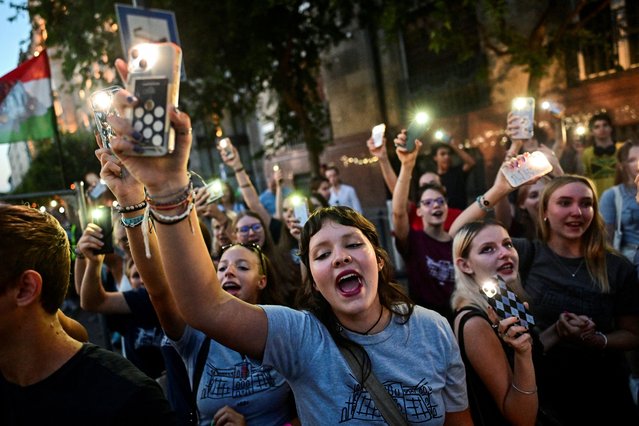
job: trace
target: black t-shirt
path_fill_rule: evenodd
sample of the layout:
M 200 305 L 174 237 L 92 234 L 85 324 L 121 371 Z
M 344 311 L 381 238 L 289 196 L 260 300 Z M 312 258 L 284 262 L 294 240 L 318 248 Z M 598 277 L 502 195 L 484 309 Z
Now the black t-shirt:
M 467 206 L 466 183 L 467 174 L 463 169 L 463 165 L 459 165 L 457 166 L 451 166 L 447 172 L 439 175 L 443 186 L 446 188 L 447 194 L 448 206 L 462 210 L 464 210 Z
M 127 360 L 116 354 L 91 344 L 84 344 L 80 350 L 58 370 L 40 382 L 24 387 L 8 382 L 0 374 L 0 424 L 4 426 L 33 424 L 54 425 L 123 425 L 130 424 L 175 425 L 175 419 L 159 385 L 136 368 Z

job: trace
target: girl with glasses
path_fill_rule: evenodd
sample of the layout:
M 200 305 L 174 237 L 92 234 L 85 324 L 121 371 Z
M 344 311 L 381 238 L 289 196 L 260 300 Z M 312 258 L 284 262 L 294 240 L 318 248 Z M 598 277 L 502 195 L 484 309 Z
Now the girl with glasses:
M 164 210 L 156 227 L 164 269 L 177 304 L 189 324 L 224 345 L 274 368 L 284 376 L 294 392 L 301 424 L 337 424 L 349 421 L 381 424 L 385 421 L 364 382 L 371 374 L 397 397 L 394 402 L 387 391 L 388 408 L 405 424 L 466 425 L 471 423 L 466 393 L 464 368 L 453 333 L 445 319 L 429 310 L 414 305 L 391 280 L 391 266 L 388 256 L 381 247 L 374 225 L 349 208 L 327 208 L 316 211 L 309 219 L 302 233 L 300 249 L 302 260 L 310 272 L 300 297 L 306 312 L 273 305 L 257 306 L 240 300 L 223 291 L 197 229 L 191 229 L 188 219 L 195 216 L 187 201 L 171 210 Z M 109 116 L 109 121 L 119 136 L 111 141 L 114 151 L 134 177 L 145 185 L 151 200 L 161 199 L 189 187 L 186 166 L 191 145 L 190 120 L 187 114 L 173 110 L 170 118 L 177 134 L 176 149 L 170 156 L 151 158 L 134 157 L 131 135 L 133 131 L 128 120 Z M 339 348 L 353 354 L 358 362 L 356 367 L 351 368 Z M 127 65 L 117 60 L 116 65 L 125 74 Z M 128 95 L 125 91 L 119 101 L 124 107 Z
M 421 219 L 424 230 L 415 230 L 411 228 L 407 209 L 411 178 L 421 144 L 420 140 L 416 142 L 416 148 L 411 152 L 405 151 L 405 134 L 401 133 L 395 140 L 397 156 L 401 162 L 401 168 L 394 188 L 392 202 L 392 219 L 396 245 L 406 264 L 409 286 L 409 293 L 415 303 L 438 312 L 452 321 L 452 312 L 450 306 L 450 298 L 454 288 L 454 271 L 452 259 L 452 237 L 443 229 L 448 213 L 448 207 L 446 199 L 446 188 L 435 183 L 422 186 L 418 192 L 420 197 L 417 206 L 417 214 Z

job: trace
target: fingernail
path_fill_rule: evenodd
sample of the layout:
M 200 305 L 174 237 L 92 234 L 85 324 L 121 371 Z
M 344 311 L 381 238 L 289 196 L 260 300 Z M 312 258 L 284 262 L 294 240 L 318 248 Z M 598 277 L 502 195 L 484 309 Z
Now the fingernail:
M 136 100 L 137 99 L 133 96 L 128 96 L 126 99 L 129 104 L 131 104 L 135 102 Z
M 131 134 L 132 137 L 137 141 L 143 140 L 142 139 L 142 135 L 141 133 L 137 131 L 133 131 Z
M 144 152 L 144 148 L 143 147 L 138 145 L 134 145 L 133 147 L 133 151 L 139 154 Z

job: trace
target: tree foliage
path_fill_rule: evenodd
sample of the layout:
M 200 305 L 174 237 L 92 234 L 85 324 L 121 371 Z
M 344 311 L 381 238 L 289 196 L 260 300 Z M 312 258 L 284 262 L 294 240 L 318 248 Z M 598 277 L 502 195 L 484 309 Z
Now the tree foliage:
M 89 172 L 99 173 L 99 162 L 89 160 L 94 157 L 94 152 L 96 148 L 94 135 L 83 132 L 61 134 L 59 143 L 49 140 L 37 142 L 37 155 L 33 158 L 29 169 L 20 185 L 12 192 L 17 193 L 25 193 L 64 189 L 68 189 L 71 183 L 82 180 L 85 174 Z M 64 182 L 63 176 L 64 169 Z

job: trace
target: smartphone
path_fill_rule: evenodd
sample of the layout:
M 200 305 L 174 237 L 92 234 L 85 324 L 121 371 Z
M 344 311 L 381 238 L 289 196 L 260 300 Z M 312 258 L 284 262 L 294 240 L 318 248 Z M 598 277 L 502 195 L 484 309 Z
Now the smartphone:
M 514 188 L 518 187 L 533 180 L 538 177 L 543 176 L 551 172 L 553 169 L 545 154 L 539 151 L 535 151 L 531 153 L 526 152 L 516 157 L 517 161 L 517 166 L 513 166 L 509 163 L 502 166 L 500 170 L 504 175 L 511 186 Z
M 219 141 L 217 145 L 219 150 L 224 151 L 226 155 L 226 158 L 230 160 L 234 158 L 234 153 L 233 153 L 231 140 L 228 138 L 224 138 Z
M 104 194 L 108 188 L 106 184 L 104 182 L 100 181 L 88 192 L 89 197 L 93 200 L 97 200 L 100 196 Z
M 445 131 L 441 129 L 439 129 L 434 133 L 434 137 L 436 141 L 445 143 L 449 143 L 451 139 L 451 136 Z
M 93 208 L 92 213 L 92 222 L 101 228 L 103 236 L 100 240 L 105 244 L 99 249 L 94 251 L 95 254 L 102 254 L 113 253 L 113 237 L 112 214 L 111 208 L 104 206 Z
M 534 134 L 533 129 L 535 105 L 535 99 L 531 97 L 521 97 L 513 99 L 511 113 L 519 118 L 519 129 L 517 133 L 511 136 L 512 139 L 528 139 L 532 138 Z
M 142 156 L 162 156 L 172 152 L 175 147 L 175 132 L 170 123 L 169 114 L 170 108 L 177 107 L 178 100 L 182 52 L 179 46 L 172 43 L 142 43 L 134 46 L 130 49 L 128 59 L 128 74 L 127 89 L 136 96 L 139 101 L 130 113 L 130 118 L 134 129 L 142 135 L 141 146 L 143 150 L 132 154 Z
M 110 149 L 110 144 L 111 138 L 115 136 L 115 134 L 110 124 L 108 123 L 107 118 L 110 115 L 114 115 L 118 116 L 117 110 L 113 106 L 113 98 L 118 91 L 122 89 L 120 86 L 113 86 L 93 92 L 90 96 L 90 101 L 97 130 L 104 148 Z
M 493 308 L 499 317 L 503 319 L 514 316 L 519 318 L 519 324 L 527 328 L 535 324 L 535 320 L 532 314 L 527 311 L 524 304 L 519 298 L 507 285 L 501 276 L 497 275 L 496 277 L 485 282 L 482 286 L 482 291 L 488 302 Z
M 309 216 L 308 203 L 306 198 L 301 196 L 293 196 L 291 199 L 291 203 L 293 206 L 293 212 L 294 216 L 299 222 L 300 226 L 304 226 L 307 221 Z
M 422 140 L 423 135 L 427 131 L 430 126 L 430 118 L 427 113 L 423 112 L 417 113 L 407 129 L 406 134 L 406 143 L 405 147 L 408 152 L 414 151 L 415 147 L 415 140 L 418 139 Z
M 205 187 L 209 195 L 207 201 L 207 205 L 215 202 L 222 198 L 224 194 L 224 188 L 221 179 L 216 179 L 208 183 Z
M 372 136 L 374 143 L 374 147 L 378 148 L 382 146 L 384 142 L 383 141 L 384 136 L 386 127 L 384 123 L 376 125 L 372 129 Z

